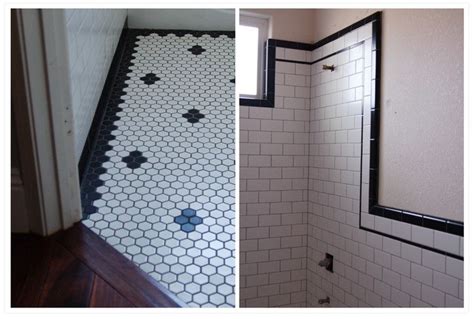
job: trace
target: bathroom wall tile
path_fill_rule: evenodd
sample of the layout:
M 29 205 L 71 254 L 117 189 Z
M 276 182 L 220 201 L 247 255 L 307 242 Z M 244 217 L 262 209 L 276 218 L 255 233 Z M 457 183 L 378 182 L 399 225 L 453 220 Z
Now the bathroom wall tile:
M 411 278 L 427 285 L 432 285 L 433 281 L 433 271 L 430 269 L 422 266 L 415 263 L 411 263 Z
M 75 155 L 78 163 L 96 110 L 96 109 L 120 36 L 126 17 L 126 10 L 69 9 L 65 9 L 66 23 L 66 31 L 69 60 L 69 67 L 74 125 Z M 92 32 L 95 36 L 89 36 Z
M 446 307 L 463 307 L 464 303 L 462 299 L 456 298 L 448 294 L 446 294 Z
M 429 268 L 442 272 L 445 272 L 446 268 L 446 257 L 440 254 L 427 250 L 423 249 L 422 252 L 422 265 Z
M 445 294 L 442 292 L 429 286 L 427 286 L 423 284 L 422 287 L 422 293 L 421 300 L 426 302 L 431 305 L 435 305 L 439 307 L 444 307 L 445 305 Z
M 459 279 L 463 279 L 463 269 L 464 265 L 462 261 L 451 257 L 446 257 L 446 273 Z
M 422 249 L 418 247 L 405 243 L 401 243 L 401 257 L 405 259 L 416 263 L 421 264 Z
M 285 58 L 283 59 L 295 61 L 299 61 L 306 62 L 306 51 L 302 50 L 290 49 L 286 48 L 285 51 Z
M 295 68 L 296 64 L 294 63 L 286 62 L 276 61 L 276 72 L 284 74 L 295 74 L 296 66 Z
M 279 59 L 285 59 L 285 49 L 283 48 L 277 47 L 276 50 L 276 58 Z
M 401 279 L 401 290 L 416 298 L 421 298 L 421 283 L 412 279 L 412 278 L 404 276 L 402 276 Z
M 435 271 L 434 270 L 433 283 L 433 287 L 451 295 L 457 297 L 459 292 L 459 280 L 453 277 L 446 275 L 446 274 Z
M 434 247 L 443 251 L 446 251 L 451 253 L 457 255 L 460 253 L 460 237 L 458 236 L 447 233 L 436 231 L 434 233 Z
M 434 245 L 434 232 L 433 230 L 414 225 L 412 225 L 412 240 L 415 242 L 422 244 L 426 246 L 433 247 Z
M 259 216 L 256 222 L 260 227 L 252 227 L 247 222 L 240 226 L 246 230 L 241 239 L 245 241 L 254 238 L 258 238 L 258 255 L 251 250 L 252 246 L 240 246 L 245 258 L 244 266 L 255 265 L 260 271 L 269 272 L 269 279 L 261 282 L 258 294 L 241 294 L 241 305 L 246 306 L 300 306 L 306 304 L 306 263 L 301 261 L 306 259 L 307 205 L 307 166 L 309 119 L 309 82 L 306 76 L 310 74 L 310 66 L 284 62 L 277 62 L 277 73 L 281 77 L 276 88 L 276 95 L 281 97 L 281 105 L 272 109 L 240 107 L 251 121 L 241 125 L 241 131 L 248 131 L 250 146 L 246 143 L 241 144 L 242 154 L 249 153 L 248 163 L 241 163 L 241 168 L 258 168 L 258 175 L 241 175 L 241 184 L 246 183 L 248 188 L 257 188 L 258 195 L 254 204 L 250 204 L 241 198 L 241 204 L 247 205 L 244 216 Z M 306 60 L 306 52 L 299 50 L 285 49 L 285 59 Z M 241 272 L 241 280 L 245 288 L 253 278 Z M 260 205 L 272 205 L 268 210 Z
M 257 154 L 261 156 L 271 156 L 271 167 L 259 167 L 261 179 L 270 179 L 270 190 L 281 192 L 280 202 L 272 202 L 269 214 L 281 214 L 280 225 L 272 225 L 268 236 L 277 242 L 269 242 L 270 260 L 280 261 L 280 272 L 275 273 L 270 284 L 285 283 L 275 295 L 272 304 L 280 306 L 297 305 L 287 294 L 287 289 L 301 289 L 292 293 L 308 296 L 302 304 L 311 307 L 320 307 L 318 299 L 331 296 L 331 306 L 372 307 L 382 306 L 389 307 L 401 306 L 424 307 L 462 304 L 462 261 L 433 253 L 395 239 L 359 229 L 359 217 L 361 225 L 408 240 L 415 240 L 424 245 L 456 249 L 455 241 L 446 240 L 431 230 L 367 214 L 360 215 L 361 207 L 367 209 L 365 203 L 360 205 L 361 188 L 367 190 L 368 174 L 362 175 L 361 166 L 368 168 L 368 148 L 361 149 L 363 106 L 367 114 L 371 103 L 373 67 L 372 39 L 372 25 L 368 24 L 311 52 L 312 61 L 364 40 L 364 43 L 312 65 L 277 62 L 277 71 L 283 75 L 279 88 L 281 97 L 278 107 L 272 110 L 272 118 L 284 123 L 265 123 L 265 129 L 262 121 L 259 129 L 272 133 L 271 143 L 266 141 L 259 142 L 259 152 L 264 144 L 282 144 L 283 154 Z M 317 264 L 326 253 L 332 253 L 335 259 L 334 274 L 329 274 Z M 259 299 L 254 295 L 241 295 L 241 306 L 269 304 L 269 299 Z M 306 269 L 306 276 L 297 277 L 301 282 L 290 283 L 292 277 L 275 275 L 294 268 L 299 271 Z M 290 249 L 303 249 L 306 245 L 307 252 L 302 259 L 292 255 Z M 322 64 L 336 64 L 336 72 L 322 71 Z M 291 232 L 290 225 L 298 228 L 308 236 L 302 237 Z M 310 81 L 297 77 L 292 75 L 310 75 Z M 257 214 L 256 206 L 244 213 Z M 241 182 L 253 179 L 246 173 Z M 308 182 L 290 183 L 286 181 L 295 179 Z M 364 123 L 369 129 L 369 117 L 365 116 Z M 276 220 L 264 218 L 270 223 Z M 299 214 L 294 214 L 297 205 Z M 244 130 L 253 127 L 247 125 Z

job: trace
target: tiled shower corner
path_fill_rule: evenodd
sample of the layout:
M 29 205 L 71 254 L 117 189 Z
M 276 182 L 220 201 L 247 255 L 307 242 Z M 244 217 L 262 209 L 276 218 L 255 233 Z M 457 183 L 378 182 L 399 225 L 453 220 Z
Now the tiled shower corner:
M 436 252 L 428 248 L 436 248 L 436 233 L 430 229 L 424 229 L 389 219 L 375 219 L 374 228 L 378 233 L 361 228 L 361 196 L 368 174 L 364 177 L 370 145 L 370 134 L 364 134 L 363 129 L 370 133 L 372 98 L 375 94 L 375 53 L 372 48 L 374 32 L 373 22 L 366 22 L 344 35 L 340 35 L 310 51 L 286 42 L 276 45 L 275 60 L 275 107 L 240 106 L 240 190 L 240 307 L 464 307 L 464 282 L 463 259 L 447 255 L 462 252 L 462 238 L 452 238 L 450 242 L 443 236 L 445 252 Z M 334 256 L 334 267 L 332 273 L 319 263 L 325 260 L 327 254 Z M 425 241 L 425 247 L 417 246 L 420 238 Z M 334 71 L 322 66 L 335 66 Z M 330 303 L 324 302 L 330 296 Z
M 235 264 L 234 241 L 235 228 L 234 191 L 234 36 L 232 32 L 213 32 L 129 30 L 126 40 L 126 47 L 99 132 L 95 147 L 82 184 L 83 223 L 191 307 L 234 307 L 234 268 Z

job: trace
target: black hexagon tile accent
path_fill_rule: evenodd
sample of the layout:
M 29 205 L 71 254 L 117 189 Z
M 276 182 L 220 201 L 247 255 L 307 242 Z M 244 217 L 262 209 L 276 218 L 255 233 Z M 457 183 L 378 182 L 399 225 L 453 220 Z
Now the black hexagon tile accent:
M 150 85 L 155 83 L 155 82 L 160 80 L 159 76 L 158 78 L 154 73 L 147 73 L 146 75 L 140 78 L 144 83 Z
M 122 158 L 123 162 L 127 163 L 127 167 L 133 169 L 139 168 L 142 164 L 146 162 L 147 160 L 142 154 L 142 152 L 138 151 L 132 151 L 126 156 Z
M 191 307 L 232 307 L 235 303 L 234 276 L 235 258 L 234 243 L 235 235 L 234 176 L 234 89 L 226 79 L 234 79 L 234 34 L 229 32 L 212 32 L 164 30 L 138 30 L 130 29 L 126 37 L 126 46 L 105 112 L 81 186 L 84 224 Z M 166 74 L 166 81 L 159 78 L 158 74 Z M 185 125 L 183 118 L 188 122 L 203 125 Z
M 194 46 L 188 49 L 188 51 L 189 51 L 194 55 L 200 55 L 204 52 L 207 51 L 199 45 L 194 45 Z
M 199 122 L 199 120 L 205 117 L 199 110 L 195 109 L 190 109 L 185 114 L 181 115 L 188 120 L 187 121 L 191 123 L 195 123 Z
M 174 218 L 175 223 L 179 224 L 182 231 L 186 232 L 187 233 L 194 231 L 196 226 L 200 224 L 202 224 L 203 221 L 201 217 L 197 216 L 197 214 L 196 210 L 190 208 L 186 208 L 181 211 L 181 215 L 178 216 Z

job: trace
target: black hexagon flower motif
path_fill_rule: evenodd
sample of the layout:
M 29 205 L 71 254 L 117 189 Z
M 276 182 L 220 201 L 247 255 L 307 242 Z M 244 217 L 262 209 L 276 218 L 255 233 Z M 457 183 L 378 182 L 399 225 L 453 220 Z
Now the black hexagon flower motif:
M 206 51 L 207 50 L 203 49 L 200 45 L 194 45 L 194 46 L 188 49 L 188 51 L 189 51 L 194 55 L 199 55 Z
M 188 113 L 183 114 L 183 117 L 187 119 L 187 121 L 191 123 L 195 123 L 199 122 L 199 120 L 205 117 L 199 110 L 195 109 L 192 109 L 187 112 Z
M 160 80 L 159 76 L 158 78 L 154 73 L 147 73 L 146 75 L 140 78 L 140 79 L 144 81 L 145 84 L 150 85 L 155 83 L 155 82 Z
M 128 156 L 123 157 L 122 160 L 123 162 L 127 163 L 127 167 L 133 169 L 139 168 L 141 165 L 147 161 L 147 158 L 143 156 L 141 152 L 139 151 L 131 151 Z
M 195 230 L 195 227 L 203 222 L 202 218 L 197 216 L 195 210 L 190 208 L 186 208 L 181 211 L 181 215 L 175 217 L 174 219 L 175 223 L 179 224 L 182 231 L 189 233 L 190 232 Z

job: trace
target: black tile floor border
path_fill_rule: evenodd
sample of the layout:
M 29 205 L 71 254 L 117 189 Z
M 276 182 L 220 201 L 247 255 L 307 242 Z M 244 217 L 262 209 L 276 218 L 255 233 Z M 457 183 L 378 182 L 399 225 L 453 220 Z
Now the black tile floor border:
M 136 53 L 135 47 L 136 47 L 137 36 L 141 33 L 136 30 L 129 29 L 124 38 L 124 50 L 119 61 L 118 70 L 113 82 L 110 97 L 107 102 L 105 108 L 105 113 L 100 122 L 94 127 L 100 127 L 93 145 L 93 151 L 89 159 L 89 163 L 87 171 L 81 183 L 81 201 L 83 209 L 83 218 L 89 215 L 97 212 L 97 207 L 93 206 L 93 202 L 102 196 L 96 190 L 105 183 L 98 177 L 107 171 L 101 165 L 110 159 L 105 153 L 113 148 L 108 143 L 116 137 L 110 133 L 117 128 L 113 123 L 120 118 L 116 114 L 122 110 L 118 105 L 124 101 L 120 98 L 127 93 L 124 90 L 128 85 L 124 82 L 130 78 L 126 75 L 131 71 L 130 66 L 132 65 L 133 53 Z
M 208 31 L 188 30 L 166 29 L 130 29 L 131 33 L 132 33 L 136 36 L 140 35 L 145 36 L 149 35 L 154 33 L 160 36 L 165 36 L 170 34 L 174 34 L 178 37 L 182 37 L 189 34 L 195 37 L 200 37 L 204 35 L 208 35 L 213 38 L 216 38 L 222 35 L 224 35 L 230 38 L 235 38 L 235 31 Z
M 119 39 L 115 53 L 113 57 L 109 71 L 107 75 L 101 95 L 96 109 L 91 126 L 82 151 L 78 165 L 80 184 L 82 184 L 95 146 L 99 129 L 103 120 L 107 105 L 112 93 L 112 87 L 115 82 L 115 78 L 119 69 L 120 63 L 126 46 L 128 27 L 128 21 L 126 20 Z
M 113 91 L 112 85 L 114 85 L 116 76 L 120 66 L 120 61 L 122 61 L 124 57 L 123 56 L 128 40 L 127 36 L 147 35 L 152 33 L 156 33 L 160 35 L 174 34 L 178 36 L 183 36 L 187 34 L 191 34 L 195 37 L 200 37 L 207 34 L 214 38 L 221 35 L 225 35 L 230 38 L 235 38 L 235 31 L 206 31 L 184 30 L 165 30 L 143 29 L 128 29 L 128 21 L 126 20 L 124 24 L 116 50 L 112 60 L 111 64 L 96 110 L 83 150 L 80 157 L 78 165 L 80 184 L 83 182 L 97 139 L 98 129 L 103 120 L 108 101 L 112 98 L 111 95 Z
M 120 98 L 127 93 L 123 89 L 127 87 L 126 80 L 130 79 L 127 75 L 131 70 L 133 55 L 136 51 L 137 36 L 146 36 L 154 33 L 163 36 L 171 34 L 181 37 L 189 34 L 195 37 L 200 37 L 204 35 L 208 35 L 214 38 L 224 35 L 230 38 L 235 38 L 235 32 L 231 31 L 210 31 L 176 30 L 134 29 L 130 29 L 124 28 L 121 35 L 117 51 L 113 58 L 113 62 L 109 71 L 105 86 L 87 140 L 86 145 L 82 153 L 79 166 L 81 189 L 81 200 L 84 218 L 98 211 L 93 202 L 101 197 L 96 189 L 105 183 L 98 177 L 106 171 L 101 165 L 110 159 L 105 153 L 113 148 L 108 143 L 116 138 L 110 133 L 117 128 L 113 123 L 120 118 L 116 114 L 121 111 L 119 104 L 125 102 Z

